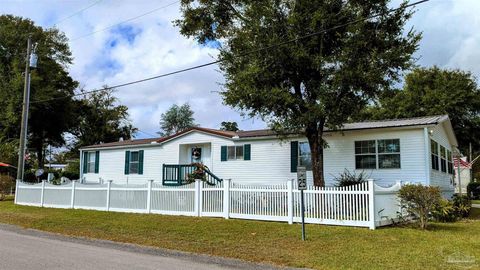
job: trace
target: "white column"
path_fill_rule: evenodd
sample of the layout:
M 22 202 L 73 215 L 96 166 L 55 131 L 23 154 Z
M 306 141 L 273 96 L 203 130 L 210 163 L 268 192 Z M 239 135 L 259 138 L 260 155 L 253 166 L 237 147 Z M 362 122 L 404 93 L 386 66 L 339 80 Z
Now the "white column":
M 288 203 L 287 201 L 288 207 L 288 222 L 289 224 L 293 224 L 293 181 L 294 183 L 293 179 L 289 179 L 287 183 L 287 197 Z
M 110 198 L 111 186 L 112 180 L 108 180 L 107 185 L 107 191 L 106 206 L 106 210 L 109 211 L 110 207 Z
M 230 185 L 231 179 L 225 179 L 224 181 L 223 200 L 223 207 L 224 217 L 225 219 L 229 219 L 230 203 Z
M 41 195 L 41 202 L 40 204 L 42 208 L 44 204 L 44 203 L 45 183 L 47 182 L 44 180 L 42 180 L 42 184 Z
M 368 184 L 369 212 L 369 224 L 370 222 L 369 228 L 372 230 L 374 230 L 376 226 L 375 219 L 375 197 L 374 184 L 374 180 L 370 179 L 368 180 Z
M 152 189 L 152 184 L 154 180 L 148 180 L 148 185 L 147 183 L 148 188 L 147 195 L 147 213 L 151 213 L 151 201 L 152 195 L 151 197 Z
M 197 179 L 195 181 L 195 198 L 194 209 L 196 216 L 200 216 L 201 212 L 201 180 Z
M 76 180 L 73 180 L 72 183 L 71 201 L 70 207 L 73 209 L 74 208 L 75 194 Z
M 14 200 L 14 204 L 17 204 L 18 188 L 19 189 L 20 180 L 17 179 L 16 182 L 15 193 Z

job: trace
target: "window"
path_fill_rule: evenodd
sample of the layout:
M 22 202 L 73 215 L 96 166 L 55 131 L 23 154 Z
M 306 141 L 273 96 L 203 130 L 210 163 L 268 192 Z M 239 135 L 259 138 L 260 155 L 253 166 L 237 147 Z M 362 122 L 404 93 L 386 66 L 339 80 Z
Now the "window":
M 240 146 L 228 146 L 227 149 L 227 160 L 243 160 L 244 156 L 243 154 L 244 146 L 242 145 Z
M 438 143 L 433 140 L 431 140 L 431 155 L 432 169 L 435 170 L 439 170 L 439 162 Z
M 298 151 L 299 149 L 298 156 L 298 166 L 305 167 L 306 167 L 306 170 L 312 170 L 311 155 L 310 147 L 308 142 L 299 142 L 299 146 Z
M 87 173 L 95 173 L 96 154 L 95 152 L 88 152 L 87 155 L 88 155 L 87 164 Z
M 133 151 L 131 152 L 130 153 L 129 171 L 130 174 L 138 174 L 139 170 L 139 152 L 137 151 Z
M 450 150 L 447 150 L 447 157 L 448 169 L 448 173 L 450 174 L 454 174 L 453 166 L 452 153 Z
M 447 168 L 446 155 L 446 148 L 444 146 L 440 146 L 441 163 L 441 171 L 443 172 L 447 172 Z
M 389 139 L 385 140 L 377 140 L 378 146 L 378 165 L 380 169 L 400 168 L 400 143 L 399 139 Z
M 375 140 L 370 140 L 366 141 L 356 141 L 355 144 L 355 157 L 356 169 L 376 169 L 376 149 Z
M 383 140 L 355 141 L 355 163 L 356 169 L 377 169 L 377 162 L 378 164 L 378 169 L 392 169 L 401 168 L 400 159 L 400 139 L 387 139 Z

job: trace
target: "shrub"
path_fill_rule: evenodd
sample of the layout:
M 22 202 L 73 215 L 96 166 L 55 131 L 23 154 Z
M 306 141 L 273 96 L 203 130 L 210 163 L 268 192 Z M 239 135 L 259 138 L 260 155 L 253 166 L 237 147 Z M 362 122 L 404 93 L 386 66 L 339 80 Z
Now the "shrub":
M 455 207 L 453 201 L 448 200 L 444 199 L 441 199 L 439 203 L 435 208 L 433 212 L 433 216 L 435 220 L 443 222 L 453 222 L 457 220 L 458 218 Z
M 0 175 L 0 201 L 3 201 L 8 194 L 10 193 L 11 189 L 15 184 L 14 179 L 13 177 L 5 175 Z
M 470 182 L 467 186 L 467 191 L 468 197 L 469 195 L 471 199 L 480 199 L 480 182 Z
M 351 173 L 349 170 L 345 169 L 343 173 L 342 173 L 338 176 L 334 178 L 335 183 L 336 182 L 335 186 L 339 187 L 343 187 L 355 185 L 363 183 L 369 178 L 363 170 L 360 174 L 356 175 L 356 173 Z
M 455 209 L 457 217 L 461 218 L 465 218 L 469 216 L 471 208 L 471 202 L 470 198 L 466 195 L 461 196 L 457 194 L 455 194 L 452 199 Z
M 442 199 L 440 189 L 437 187 L 418 185 L 411 184 L 407 184 L 402 187 L 399 191 L 399 197 L 403 208 L 404 207 L 408 214 L 418 219 L 420 223 L 420 227 L 423 229 L 427 228 L 428 220 L 431 218 L 432 214 L 441 202 Z

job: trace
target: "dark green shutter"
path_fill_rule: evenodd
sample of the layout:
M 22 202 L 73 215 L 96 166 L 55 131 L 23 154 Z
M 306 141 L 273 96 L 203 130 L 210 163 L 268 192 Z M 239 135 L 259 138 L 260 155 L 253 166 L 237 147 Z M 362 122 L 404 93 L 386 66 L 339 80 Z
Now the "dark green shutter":
M 130 156 L 130 151 L 126 151 L 125 154 L 125 168 L 124 172 L 126 176 L 127 175 L 129 174 L 129 170 Z
M 243 150 L 244 155 L 244 157 L 243 155 L 244 160 L 251 160 L 251 145 L 249 144 L 245 144 L 244 147 L 244 152 Z
M 88 152 L 83 152 L 83 173 L 87 173 L 88 167 Z
M 95 154 L 95 173 L 99 173 L 99 151 L 96 151 Z
M 227 146 L 221 146 L 221 161 L 227 161 Z
M 139 165 L 138 174 L 142 175 L 143 173 L 144 156 L 144 150 L 140 150 L 139 153 Z
M 291 141 L 291 172 L 297 172 L 298 160 L 298 141 Z

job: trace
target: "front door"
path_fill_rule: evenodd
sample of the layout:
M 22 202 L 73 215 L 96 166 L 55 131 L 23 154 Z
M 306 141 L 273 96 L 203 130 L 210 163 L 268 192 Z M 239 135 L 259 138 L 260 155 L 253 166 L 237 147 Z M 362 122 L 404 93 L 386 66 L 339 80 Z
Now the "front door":
M 202 147 L 192 147 L 191 150 L 191 162 L 194 163 L 203 163 L 202 154 Z

